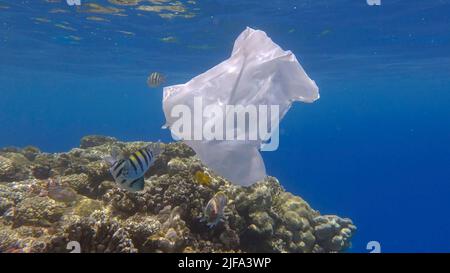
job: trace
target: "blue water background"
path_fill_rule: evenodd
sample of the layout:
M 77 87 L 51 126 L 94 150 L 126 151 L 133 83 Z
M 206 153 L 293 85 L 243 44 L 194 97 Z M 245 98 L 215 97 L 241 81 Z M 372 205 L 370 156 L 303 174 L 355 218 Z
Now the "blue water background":
M 195 18 L 164 19 L 152 12 L 138 12 L 132 7 L 122 7 L 127 16 L 82 13 L 62 2 L 2 0 L 0 4 L 0 147 L 35 145 L 48 152 L 65 151 L 78 145 L 81 137 L 90 134 L 101 134 L 114 136 L 122 140 L 171 140 L 169 132 L 161 129 L 164 119 L 161 107 L 162 88 L 149 90 L 145 80 L 150 71 L 160 71 L 168 76 L 168 84 L 182 83 L 229 57 L 235 37 L 247 26 L 264 30 L 281 46 L 294 52 L 309 75 L 320 87 L 321 99 L 313 104 L 295 104 L 282 122 L 279 151 L 264 154 L 268 174 L 276 176 L 287 190 L 300 195 L 323 214 L 335 214 L 352 218 L 359 229 L 353 240 L 352 252 L 366 252 L 367 241 L 380 241 L 383 252 L 450 252 L 450 244 L 450 105 L 450 0 L 382 1 L 382 6 L 368 6 L 364 0 L 314 1 L 199 0 L 196 5 L 184 4 L 196 13 Z M 106 17 L 110 22 L 87 21 L 86 16 Z M 72 30 L 58 28 L 53 24 L 61 23 L 72 26 Z M 48 13 L 53 8 L 67 9 L 68 13 Z M 36 22 L 35 17 L 49 18 L 51 23 Z M 176 37 L 175 42 L 162 42 L 163 37 Z M 112 6 L 105 1 L 91 1 L 81 3 L 94 2 Z M 116 30 L 130 31 L 133 35 L 121 33 Z M 81 37 L 79 42 L 68 35 Z

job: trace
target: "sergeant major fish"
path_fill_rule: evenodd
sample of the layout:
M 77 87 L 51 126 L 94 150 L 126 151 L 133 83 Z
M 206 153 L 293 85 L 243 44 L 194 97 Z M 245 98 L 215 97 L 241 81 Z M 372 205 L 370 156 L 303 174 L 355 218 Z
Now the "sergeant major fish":
M 215 226 L 221 221 L 225 218 L 224 211 L 225 207 L 228 203 L 228 199 L 226 195 L 221 191 L 219 191 L 213 196 L 207 204 L 204 210 L 204 216 L 202 220 L 202 221 L 206 221 L 206 224 L 211 228 Z
M 157 72 L 154 72 L 150 74 L 147 79 L 147 83 L 150 88 L 154 88 L 159 86 L 161 84 L 165 82 L 165 78 L 162 74 Z
M 140 149 L 132 154 L 127 158 L 124 157 L 117 148 L 113 148 L 110 158 L 109 156 L 104 159 L 111 165 L 110 172 L 118 186 L 129 191 L 134 192 L 143 190 L 144 186 L 144 176 L 147 171 L 154 163 L 156 158 L 162 151 L 159 143 L 155 143 Z

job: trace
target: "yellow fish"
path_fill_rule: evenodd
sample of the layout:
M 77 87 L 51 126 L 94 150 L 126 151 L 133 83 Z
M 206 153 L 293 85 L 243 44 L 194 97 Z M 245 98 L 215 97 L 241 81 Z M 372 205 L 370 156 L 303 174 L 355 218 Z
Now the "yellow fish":
M 211 184 L 211 177 L 208 173 L 198 170 L 195 174 L 195 178 L 198 183 L 203 186 L 210 186 Z

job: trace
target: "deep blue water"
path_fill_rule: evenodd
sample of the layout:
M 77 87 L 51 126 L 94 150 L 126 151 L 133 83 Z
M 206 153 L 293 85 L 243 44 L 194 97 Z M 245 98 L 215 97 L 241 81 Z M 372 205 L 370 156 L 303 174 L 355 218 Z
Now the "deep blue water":
M 383 252 L 450 252 L 450 244 L 450 102 L 450 0 L 409 1 L 381 0 L 381 6 L 368 6 L 365 0 L 326 1 L 322 0 L 274 0 L 270 1 L 242 0 L 181 2 L 187 10 L 171 18 L 161 18 L 157 12 L 138 11 L 135 6 L 118 6 L 106 1 L 82 1 L 81 7 L 69 7 L 64 0 L 54 3 L 41 0 L 0 0 L 0 147 L 35 145 L 48 152 L 64 151 L 78 145 L 81 137 L 88 134 L 105 134 L 124 140 L 171 140 L 169 131 L 160 129 L 165 120 L 161 108 L 162 88 L 150 90 L 146 85 L 146 76 L 153 71 L 160 71 L 168 76 L 168 84 L 183 83 L 227 58 L 237 35 L 248 26 L 264 30 L 278 44 L 293 51 L 309 75 L 320 87 L 321 99 L 312 104 L 295 104 L 281 124 L 281 145 L 278 151 L 264 154 L 268 173 L 279 178 L 286 189 L 301 196 L 322 213 L 351 217 L 358 227 L 351 252 L 366 252 L 367 241 L 380 241 Z M 123 9 L 112 14 L 86 12 L 88 2 Z M 109 20 L 97 21 L 85 19 L 93 16 Z M 192 12 L 194 17 L 184 18 Z

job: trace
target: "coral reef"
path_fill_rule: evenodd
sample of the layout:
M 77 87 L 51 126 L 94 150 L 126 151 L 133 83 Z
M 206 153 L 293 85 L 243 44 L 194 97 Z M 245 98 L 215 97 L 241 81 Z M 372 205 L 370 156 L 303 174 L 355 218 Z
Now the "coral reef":
M 234 185 L 217 175 L 202 164 L 191 149 L 182 143 L 164 144 L 165 150 L 146 174 L 144 190 L 136 193 L 128 192 L 117 187 L 109 173 L 108 166 L 103 160 L 115 145 L 126 153 L 130 153 L 149 143 L 141 142 L 121 142 L 114 138 L 101 136 L 87 136 L 82 139 L 80 147 L 65 153 L 47 154 L 34 147 L 18 148 L 5 148 L 0 150 L 0 252 L 69 252 L 67 244 L 72 241 L 79 242 L 82 252 L 343 252 L 351 246 L 351 239 L 356 230 L 351 220 L 333 215 L 322 215 L 301 198 L 285 191 L 275 178 L 270 177 L 247 188 Z M 224 219 L 211 229 L 202 221 L 205 205 L 220 190 L 229 199 L 224 211 Z

